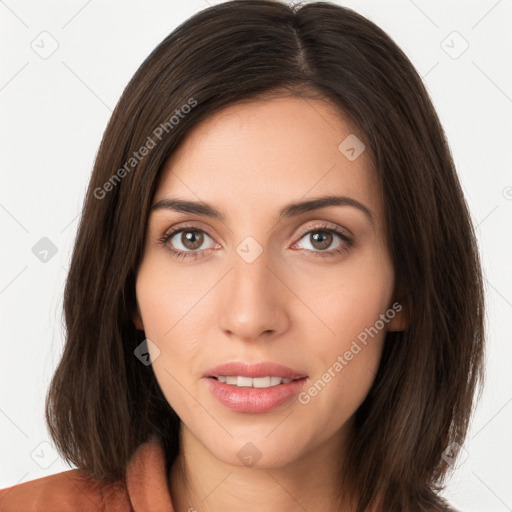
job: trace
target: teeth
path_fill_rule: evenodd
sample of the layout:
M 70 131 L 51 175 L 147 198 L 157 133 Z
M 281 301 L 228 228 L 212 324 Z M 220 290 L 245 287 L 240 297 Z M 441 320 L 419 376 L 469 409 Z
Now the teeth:
M 253 379 L 249 377 L 239 376 L 238 375 L 236 385 L 239 387 L 252 387 L 253 383 Z
M 238 387 L 243 387 L 266 388 L 288 383 L 293 379 L 270 376 L 256 378 L 252 378 L 243 376 L 218 376 L 217 379 L 220 382 L 226 383 L 230 385 L 234 385 Z
M 252 380 L 252 386 L 256 388 L 266 388 L 271 386 L 271 385 L 275 386 L 280 384 L 281 380 L 276 378 L 277 382 L 272 383 L 272 377 L 262 377 L 258 378 L 254 378 L 250 380 Z

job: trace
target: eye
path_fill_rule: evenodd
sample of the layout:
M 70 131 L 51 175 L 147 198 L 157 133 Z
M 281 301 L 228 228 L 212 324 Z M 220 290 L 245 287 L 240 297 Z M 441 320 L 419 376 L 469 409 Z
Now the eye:
M 166 246 L 168 249 L 174 256 L 183 258 L 188 257 L 196 258 L 201 255 L 199 250 L 204 243 L 206 237 L 212 240 L 210 236 L 205 231 L 194 226 L 186 226 L 177 229 L 173 229 L 168 233 L 158 240 L 159 242 Z M 212 247 L 203 248 L 204 251 Z
M 301 233 L 301 240 L 304 239 L 311 247 L 305 247 L 305 249 L 315 253 L 315 256 L 325 257 L 326 256 L 333 256 L 345 252 L 352 246 L 352 242 L 351 238 L 336 228 L 331 227 L 327 225 L 322 225 Z M 327 250 L 335 241 L 337 237 L 340 242 L 338 245 L 328 250 Z

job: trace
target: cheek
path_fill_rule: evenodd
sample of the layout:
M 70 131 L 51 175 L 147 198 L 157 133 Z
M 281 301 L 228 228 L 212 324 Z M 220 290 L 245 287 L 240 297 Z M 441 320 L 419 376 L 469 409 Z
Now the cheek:
M 330 426 L 334 429 L 348 419 L 364 400 L 375 378 L 379 365 L 388 323 L 382 320 L 382 314 L 388 322 L 394 315 L 388 317 L 394 282 L 394 275 L 390 261 L 374 253 L 366 258 L 362 257 L 354 261 L 354 265 L 341 266 L 334 276 L 318 276 L 314 283 L 322 285 L 323 294 L 318 291 L 311 298 L 322 322 L 315 322 L 316 327 L 321 336 L 310 336 L 311 343 L 308 349 L 314 362 L 314 376 L 300 399 L 302 403 L 326 418 Z
M 314 280 L 304 274 L 297 282 L 298 295 L 306 298 L 305 303 L 315 315 L 314 326 L 328 347 L 341 351 L 348 349 L 350 342 L 361 334 L 362 339 L 367 329 L 371 329 L 390 306 L 394 284 L 394 273 L 390 262 L 385 255 L 377 251 L 368 251 L 355 255 L 336 267 L 319 268 Z M 384 330 L 379 322 L 379 331 Z
M 148 343 L 152 364 L 152 368 L 161 389 L 169 403 L 173 405 L 180 401 L 183 390 L 182 386 L 187 387 L 187 369 L 193 367 L 192 362 L 199 349 L 195 337 L 186 332 L 187 324 L 187 313 L 192 314 L 191 308 L 198 300 L 190 295 L 190 290 L 195 288 L 187 286 L 174 276 L 172 280 L 167 267 L 155 258 L 144 261 L 139 270 L 136 283 L 136 292 L 138 304 L 143 322 L 146 338 L 152 342 Z
M 190 294 L 190 287 L 166 275 L 166 270 L 156 272 L 154 266 L 149 264 L 139 270 L 136 288 L 137 298 L 143 321 L 146 338 L 151 340 L 155 357 L 150 350 L 153 371 L 160 388 L 167 401 L 180 415 L 185 417 L 194 410 L 195 404 L 184 390 L 190 389 L 190 369 L 194 367 L 194 361 L 200 352 L 196 337 L 191 335 L 187 321 L 193 314 L 193 304 L 197 302 Z
M 178 271 L 168 262 L 166 254 L 149 256 L 142 264 L 137 275 L 136 290 L 137 299 L 147 337 L 162 345 L 161 349 L 165 348 L 175 339 L 179 338 L 182 346 L 193 343 L 195 338 L 190 332 L 190 319 L 197 315 L 197 311 L 204 306 L 204 298 L 215 284 L 214 276 L 201 275 L 201 279 L 197 279 L 197 270 L 191 268 Z
M 316 368 L 308 384 L 298 398 L 305 411 L 309 410 L 308 416 L 312 418 L 322 418 L 324 432 L 326 436 L 333 434 L 353 416 L 366 397 L 375 379 L 380 361 L 385 335 L 385 329 L 377 333 L 373 338 L 369 337 L 366 342 L 361 342 L 358 338 L 343 334 L 337 338 L 336 342 L 324 346 L 321 355 L 316 349 Z M 358 329 L 354 327 L 354 333 Z

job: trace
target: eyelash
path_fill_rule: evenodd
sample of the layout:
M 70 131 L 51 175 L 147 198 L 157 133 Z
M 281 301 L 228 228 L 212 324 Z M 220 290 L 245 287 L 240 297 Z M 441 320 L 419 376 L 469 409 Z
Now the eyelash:
M 194 260 L 203 256 L 202 254 L 206 250 L 198 251 L 184 251 L 175 249 L 167 242 L 176 235 L 184 231 L 196 231 L 204 233 L 213 238 L 208 232 L 194 225 L 188 225 L 173 229 L 161 237 L 157 241 L 167 248 L 174 258 L 191 258 Z M 343 233 L 336 229 L 327 225 L 319 225 L 298 234 L 300 241 L 305 235 L 318 232 L 327 232 L 332 233 L 340 237 L 343 242 L 337 249 L 333 249 L 329 251 L 317 251 L 305 250 L 312 252 L 319 257 L 334 257 L 347 251 L 353 244 L 353 240 Z

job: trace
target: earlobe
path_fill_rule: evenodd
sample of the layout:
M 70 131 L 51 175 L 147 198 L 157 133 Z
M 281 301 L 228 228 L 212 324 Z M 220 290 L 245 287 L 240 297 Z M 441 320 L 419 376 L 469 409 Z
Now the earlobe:
M 388 332 L 397 332 L 406 330 L 409 326 L 409 324 L 405 308 L 402 307 L 400 311 L 395 313 L 395 316 L 389 321 L 388 326 Z M 399 303 L 394 303 L 397 304 Z
M 139 330 L 144 331 L 144 327 L 141 316 L 139 308 L 137 303 L 137 305 L 136 310 L 133 315 L 132 318 L 133 323 L 137 330 Z
M 410 320 L 410 310 L 408 306 L 408 301 L 404 298 L 406 294 L 402 293 L 399 295 L 400 299 L 395 300 L 388 311 L 387 315 L 389 319 L 388 326 L 388 332 L 398 332 L 403 331 L 409 328 Z

